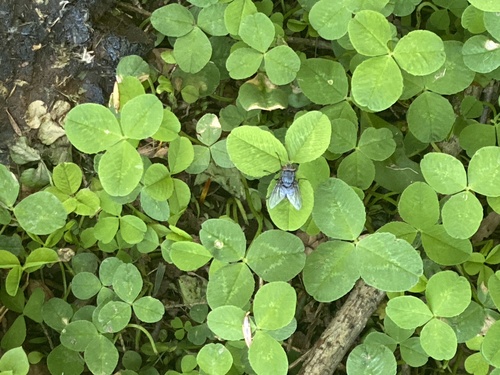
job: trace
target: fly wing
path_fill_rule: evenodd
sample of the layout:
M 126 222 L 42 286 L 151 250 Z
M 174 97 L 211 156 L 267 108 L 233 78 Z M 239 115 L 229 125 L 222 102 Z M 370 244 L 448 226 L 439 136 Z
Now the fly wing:
M 286 196 L 283 185 L 282 185 L 281 181 L 278 181 L 275 186 L 268 200 L 269 209 L 272 209 L 278 205 Z
M 287 188 L 284 191 L 288 200 L 296 210 L 300 210 L 302 205 L 302 201 L 298 183 L 295 181 L 293 185 Z

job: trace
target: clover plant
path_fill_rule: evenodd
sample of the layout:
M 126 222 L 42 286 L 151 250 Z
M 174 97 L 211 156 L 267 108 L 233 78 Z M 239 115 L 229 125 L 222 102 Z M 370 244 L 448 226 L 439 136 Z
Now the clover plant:
M 498 80 L 500 76 L 500 5 L 497 0 L 372 0 L 301 0 L 297 2 L 237 0 L 188 0 L 153 8 L 144 26 L 156 37 L 155 60 L 127 55 L 117 65 L 115 86 L 108 104 L 79 103 L 64 116 L 52 114 L 64 127 L 53 124 L 36 132 L 44 147 L 29 137 L 18 138 L 10 149 L 11 160 L 20 167 L 18 175 L 0 164 L 0 300 L 7 323 L 1 342 L 0 372 L 22 375 L 41 361 L 52 374 L 145 374 L 276 375 L 309 371 L 305 359 L 324 327 L 312 310 L 346 296 L 360 279 L 388 296 L 344 361 L 347 374 L 395 374 L 408 365 L 417 373 L 500 374 L 500 270 L 500 247 L 495 235 L 500 209 L 500 169 Z M 268 204 L 274 187 L 280 188 L 288 167 L 302 203 L 294 206 L 286 199 Z M 70 143 L 76 151 L 48 152 L 54 141 Z M 141 2 L 141 6 L 152 8 L 155 3 Z M 32 107 L 26 121 L 33 124 Z

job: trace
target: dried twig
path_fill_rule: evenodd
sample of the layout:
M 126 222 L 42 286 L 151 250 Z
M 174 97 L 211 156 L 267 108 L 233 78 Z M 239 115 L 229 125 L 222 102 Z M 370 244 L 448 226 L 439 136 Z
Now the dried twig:
M 145 16 L 148 17 L 150 17 L 152 13 L 148 11 L 138 7 L 136 7 L 130 4 L 122 2 L 117 2 L 116 5 L 124 9 L 126 9 Z
M 367 285 L 360 279 L 354 287 L 345 303 L 330 323 L 310 352 L 311 354 L 300 371 L 299 375 L 328 375 L 332 374 L 347 352 L 364 328 L 368 320 L 385 296 L 385 292 L 376 289 Z

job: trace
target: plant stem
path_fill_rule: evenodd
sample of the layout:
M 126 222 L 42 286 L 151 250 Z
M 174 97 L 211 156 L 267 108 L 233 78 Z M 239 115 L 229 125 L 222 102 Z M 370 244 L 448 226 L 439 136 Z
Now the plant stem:
M 68 290 L 66 277 L 65 270 L 66 270 L 64 266 L 69 267 L 65 262 L 63 266 L 63 262 L 59 262 L 59 264 L 61 271 L 61 275 L 62 279 L 64 300 L 66 300 L 69 294 L 69 290 Z
M 247 216 L 243 206 L 240 200 L 239 199 L 235 199 L 236 206 L 237 206 L 244 221 L 246 225 L 249 225 L 248 217 Z
M 243 186 L 244 184 L 245 190 L 245 196 L 249 207 L 258 224 L 258 227 L 254 237 L 254 239 L 258 237 L 262 231 L 263 225 L 263 220 L 262 213 L 257 211 L 253 205 L 250 195 L 249 189 L 248 186 L 246 179 L 242 176 L 241 175 Z
M 196 138 L 194 138 L 187 134 L 183 131 L 181 130 L 178 134 L 187 138 L 193 143 L 197 144 L 198 145 L 204 145 Z
M 420 28 L 421 20 L 421 12 L 423 8 L 427 6 L 433 9 L 434 11 L 438 11 L 439 10 L 433 3 L 429 2 L 423 2 L 417 7 L 416 12 L 416 17 L 417 21 L 416 24 L 415 29 L 419 29 Z
M 134 328 L 135 328 L 143 332 L 146 336 L 150 342 L 151 345 L 154 353 L 157 355 L 159 354 L 154 341 L 152 337 L 148 331 L 146 329 L 139 325 L 135 324 L 129 324 L 125 327 Z

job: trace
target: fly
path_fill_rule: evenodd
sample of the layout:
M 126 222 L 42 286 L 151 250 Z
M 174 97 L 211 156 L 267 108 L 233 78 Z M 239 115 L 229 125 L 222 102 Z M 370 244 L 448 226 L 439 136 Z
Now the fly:
M 284 166 L 283 165 L 280 177 L 279 177 L 275 186 L 268 200 L 269 208 L 272 209 L 278 205 L 286 197 L 288 200 L 296 210 L 300 210 L 302 205 L 302 201 L 299 189 L 298 182 L 295 177 L 296 169 L 292 164 L 288 164 Z

